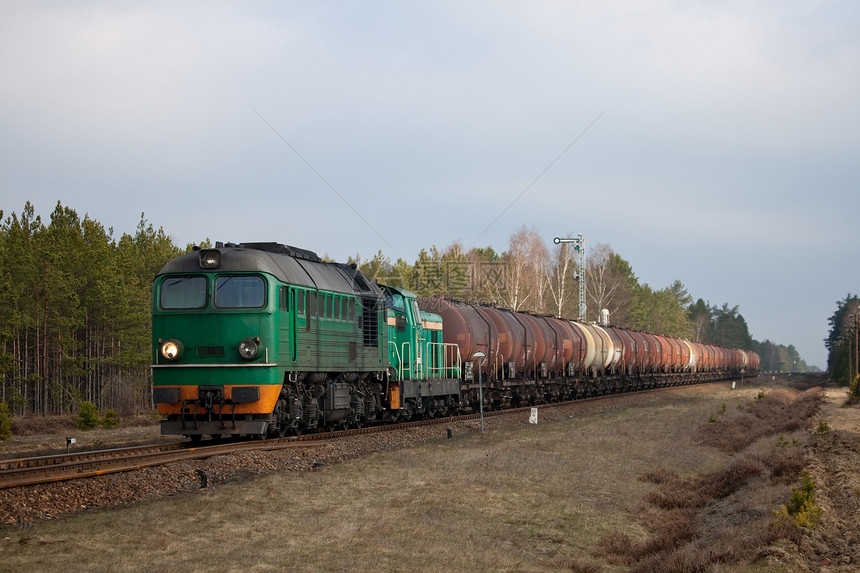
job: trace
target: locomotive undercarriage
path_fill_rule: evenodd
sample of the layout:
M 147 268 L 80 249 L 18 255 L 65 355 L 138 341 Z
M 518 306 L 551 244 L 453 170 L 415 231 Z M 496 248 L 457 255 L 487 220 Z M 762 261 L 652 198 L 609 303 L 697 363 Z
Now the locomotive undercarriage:
M 383 410 L 384 387 L 378 374 L 360 375 L 353 373 L 339 373 L 335 374 L 313 373 L 303 374 L 289 373 L 280 393 L 269 428 L 269 435 L 283 436 L 290 434 L 300 435 L 306 431 L 321 428 L 331 430 L 362 426 L 376 421 Z
M 273 414 L 268 434 L 282 436 L 289 434 L 299 435 L 307 431 L 322 428 L 329 430 L 359 428 L 365 425 L 453 415 L 461 409 L 458 380 L 413 380 L 392 381 L 385 372 L 360 375 L 351 373 L 343 374 L 324 374 L 288 375 Z

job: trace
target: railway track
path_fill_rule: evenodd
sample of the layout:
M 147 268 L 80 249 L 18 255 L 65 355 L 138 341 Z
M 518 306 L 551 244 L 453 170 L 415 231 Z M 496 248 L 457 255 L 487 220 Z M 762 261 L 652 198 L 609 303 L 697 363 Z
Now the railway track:
M 66 454 L 4 460 L 0 460 L 0 489 L 77 479 L 145 468 L 182 460 L 199 459 L 241 451 L 258 450 L 272 450 L 293 447 L 321 445 L 322 441 L 300 440 L 280 440 L 222 443 L 192 447 L 183 442 Z
M 145 468 L 182 460 L 201 459 L 243 451 L 268 450 L 325 445 L 327 440 L 374 433 L 396 431 L 424 426 L 452 423 L 480 419 L 481 413 L 471 413 L 462 415 L 335 431 L 316 433 L 276 439 L 222 442 L 194 445 L 189 442 L 180 442 L 45 456 L 0 460 L 0 489 L 71 480 Z M 510 415 L 528 412 L 534 407 L 539 409 L 612 398 L 620 394 L 609 394 L 563 402 L 484 412 L 483 417 Z M 663 390 L 658 388 L 635 392 L 641 394 Z
M 480 414 L 468 414 L 460 416 L 413 421 L 392 425 L 370 426 L 362 428 L 311 434 L 277 439 L 227 442 L 192 446 L 187 442 L 180 442 L 74 453 L 0 460 L 0 489 L 56 482 L 90 477 L 145 468 L 182 460 L 199 459 L 243 451 L 262 450 L 274 450 L 297 447 L 307 447 L 324 445 L 326 440 L 359 435 L 474 419 L 478 418 Z M 503 414 L 514 413 L 528 408 L 484 413 L 486 417 Z

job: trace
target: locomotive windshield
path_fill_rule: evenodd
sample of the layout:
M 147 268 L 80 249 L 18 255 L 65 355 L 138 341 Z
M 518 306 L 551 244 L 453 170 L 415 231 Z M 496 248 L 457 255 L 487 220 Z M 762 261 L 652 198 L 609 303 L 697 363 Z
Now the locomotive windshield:
M 386 293 L 387 303 L 390 308 L 392 308 L 403 311 L 405 308 L 403 296 L 399 293 L 391 291 Z
M 207 290 L 207 279 L 203 276 L 184 276 L 182 277 L 172 277 L 168 278 L 162 283 L 161 288 L 160 303 L 162 308 L 167 309 L 193 309 L 205 307 L 207 300 L 206 292 Z
M 244 276 L 230 275 L 228 276 L 220 276 L 215 279 L 215 307 L 220 308 L 259 308 L 265 305 L 265 284 L 263 278 L 258 276 Z

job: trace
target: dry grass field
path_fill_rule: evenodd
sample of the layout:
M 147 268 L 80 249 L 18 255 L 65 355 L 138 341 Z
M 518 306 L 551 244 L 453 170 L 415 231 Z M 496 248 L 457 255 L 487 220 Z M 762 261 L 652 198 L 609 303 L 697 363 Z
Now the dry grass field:
M 841 409 L 840 390 L 822 392 L 789 378 L 761 378 L 734 390 L 727 384 L 673 390 L 600 402 L 594 407 L 574 409 L 564 419 L 463 434 L 418 447 L 360 457 L 321 471 L 279 473 L 116 508 L 85 511 L 59 519 L 0 529 L 0 571 L 609 571 L 808 571 L 823 563 L 831 570 L 847 572 L 856 556 L 847 547 L 829 547 L 830 541 L 778 520 L 774 513 L 790 499 L 803 467 L 813 466 L 813 477 L 830 489 L 826 468 L 815 468 L 815 449 L 825 434 L 856 440 L 857 407 Z M 838 503 L 822 496 L 825 511 L 819 531 L 827 531 L 828 516 L 837 517 Z M 823 398 L 826 409 L 815 413 Z
M 78 430 L 75 426 L 75 418 L 71 415 L 66 416 L 36 417 L 23 419 L 14 418 L 12 438 L 0 441 L 0 458 L 5 459 L 19 457 L 65 453 L 66 437 L 74 437 L 76 441 L 71 451 L 79 451 L 136 445 L 146 443 L 156 443 L 161 440 L 170 441 L 167 437 L 160 437 L 158 421 L 150 417 L 140 417 L 132 419 L 124 419 L 120 428 L 110 430 L 100 429 L 85 431 Z

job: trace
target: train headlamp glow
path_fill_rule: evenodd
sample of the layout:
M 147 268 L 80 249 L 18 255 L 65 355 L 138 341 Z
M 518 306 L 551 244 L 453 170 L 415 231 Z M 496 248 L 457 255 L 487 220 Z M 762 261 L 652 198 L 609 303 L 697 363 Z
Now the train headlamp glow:
M 184 346 L 180 341 L 173 339 L 164 342 L 161 346 L 161 353 L 164 358 L 171 361 L 179 360 L 184 350 Z
M 199 263 L 202 269 L 217 269 L 221 267 L 221 251 L 210 249 L 199 251 Z
M 254 338 L 249 337 L 241 341 L 238 347 L 238 351 L 241 357 L 247 360 L 252 360 L 258 358 L 260 355 L 262 348 L 258 337 Z

